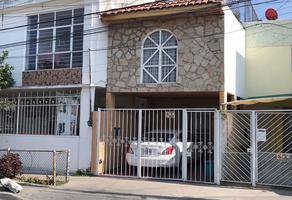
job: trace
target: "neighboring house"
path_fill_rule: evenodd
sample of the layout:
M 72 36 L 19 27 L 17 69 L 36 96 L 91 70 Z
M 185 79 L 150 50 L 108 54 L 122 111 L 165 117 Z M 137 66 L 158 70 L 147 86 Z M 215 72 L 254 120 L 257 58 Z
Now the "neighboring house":
M 219 108 L 220 104 L 238 97 L 243 98 L 244 94 L 245 38 L 245 31 L 229 8 L 223 5 L 221 1 L 172 0 L 174 1 L 161 1 L 107 11 L 102 13 L 102 21 L 108 25 L 109 33 L 108 43 L 107 96 L 107 107 L 168 108 L 186 107 Z
M 90 163 L 91 128 L 87 123 L 90 118 L 90 109 L 93 110 L 95 92 L 101 107 L 106 78 L 106 52 L 94 50 L 107 47 L 107 33 L 102 31 L 104 27 L 100 22 L 98 16 L 92 13 L 99 11 L 99 3 L 90 1 L 46 1 L 42 0 L 36 1 L 24 1 L 5 1 L 1 10 L 0 50 L 9 50 L 8 63 L 15 67 L 13 73 L 16 84 L 12 88 L 0 92 L 1 97 L 6 97 L 15 102 L 15 109 L 1 110 L 0 125 L 0 148 L 44 150 L 52 150 L 71 149 L 71 170 L 75 171 L 79 168 L 87 168 Z M 91 76 L 88 75 L 91 69 Z M 90 53 L 88 49 L 93 49 Z
M 292 96 L 292 49 L 291 20 L 275 20 L 277 21 L 255 22 L 246 23 L 244 24 L 246 31 L 246 75 L 246 98 L 250 99 L 276 97 L 283 97 Z M 270 107 L 285 108 L 292 108 L 291 100 L 286 100 L 286 102 L 277 103 L 270 104 Z

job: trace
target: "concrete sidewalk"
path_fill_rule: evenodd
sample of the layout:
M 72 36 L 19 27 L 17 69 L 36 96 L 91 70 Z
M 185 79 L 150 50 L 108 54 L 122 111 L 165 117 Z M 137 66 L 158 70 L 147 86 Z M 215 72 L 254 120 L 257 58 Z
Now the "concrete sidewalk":
M 66 199 L 70 200 L 79 199 L 87 200 L 92 199 L 203 199 L 207 200 L 220 199 L 260 199 L 267 200 L 271 199 L 276 200 L 287 199 L 292 200 L 292 189 L 289 190 L 261 189 L 238 188 L 226 186 L 197 185 L 191 184 L 187 184 L 176 182 L 162 182 L 146 180 L 128 179 L 97 177 L 70 177 L 70 183 L 55 188 L 49 187 L 44 187 L 24 186 L 24 190 L 18 195 L 20 198 L 33 200 L 38 199 L 46 200 L 49 199 Z

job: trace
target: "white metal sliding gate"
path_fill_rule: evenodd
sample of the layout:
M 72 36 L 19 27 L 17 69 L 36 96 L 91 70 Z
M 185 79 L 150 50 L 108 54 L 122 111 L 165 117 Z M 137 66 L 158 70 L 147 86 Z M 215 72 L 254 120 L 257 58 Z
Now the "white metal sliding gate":
M 257 183 L 260 184 L 271 185 L 284 186 L 288 186 L 292 187 L 292 112 L 278 111 L 270 112 L 268 111 L 256 112 L 256 116 L 257 134 L 257 141 L 258 139 L 257 148 L 257 166 L 258 170 L 257 177 Z
M 98 149 L 99 173 L 105 175 L 165 179 L 189 181 L 205 183 L 220 183 L 220 181 L 246 183 L 254 185 L 258 184 L 284 186 L 292 186 L 292 111 L 226 111 L 186 109 L 99 109 L 98 116 Z
M 215 182 L 215 173 L 214 160 L 220 158 L 214 152 L 219 145 L 214 145 L 216 136 L 217 139 L 219 129 L 214 126 L 218 124 L 218 111 L 214 110 L 172 109 L 99 109 L 98 114 L 98 142 L 99 148 L 98 161 L 103 164 L 98 166 L 103 169 L 99 169 L 100 174 L 115 176 L 137 177 L 163 179 L 179 180 L 211 183 Z
M 230 111 L 221 113 L 221 137 L 222 167 L 221 180 L 231 182 L 250 183 L 254 186 L 257 184 L 283 186 L 292 187 L 292 111 L 283 110 L 281 111 Z

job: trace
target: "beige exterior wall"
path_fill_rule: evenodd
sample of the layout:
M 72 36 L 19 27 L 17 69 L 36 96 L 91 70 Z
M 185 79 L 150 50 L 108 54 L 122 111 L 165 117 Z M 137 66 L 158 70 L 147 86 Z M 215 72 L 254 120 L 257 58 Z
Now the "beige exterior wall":
M 261 25 L 255 25 L 252 23 L 245 24 L 246 30 L 246 43 L 247 47 L 246 52 L 246 97 L 255 97 L 281 95 L 292 95 L 292 37 L 291 30 L 292 26 L 291 21 L 287 21 L 272 21 L 268 24 L 263 22 Z
M 292 87 L 291 50 L 291 46 L 280 46 L 278 47 L 273 47 L 251 48 L 247 49 L 247 69 L 246 74 L 247 80 L 246 84 L 248 97 L 267 96 L 271 95 L 275 95 L 292 94 Z
M 190 14 L 182 16 L 170 16 L 158 18 L 150 20 L 136 21 L 126 22 L 109 26 L 109 41 L 107 83 L 107 92 L 175 92 L 188 91 L 192 92 L 205 91 L 224 91 L 224 19 L 223 15 L 219 15 L 200 17 Z M 174 33 L 178 41 L 178 56 L 177 79 L 176 83 L 152 84 L 141 84 L 140 69 L 141 71 L 141 47 L 143 39 L 150 33 L 158 29 L 166 29 Z

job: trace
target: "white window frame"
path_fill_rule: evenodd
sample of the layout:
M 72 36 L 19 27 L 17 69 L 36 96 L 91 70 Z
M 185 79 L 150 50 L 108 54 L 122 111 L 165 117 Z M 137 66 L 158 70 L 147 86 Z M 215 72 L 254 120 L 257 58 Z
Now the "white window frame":
M 35 31 L 37 32 L 37 36 L 36 41 L 37 42 L 36 49 L 36 54 L 34 55 L 30 55 L 27 49 L 26 52 L 26 58 L 25 71 L 29 71 L 48 70 L 55 69 L 55 55 L 57 54 L 61 54 L 70 53 L 70 67 L 68 68 L 56 68 L 59 69 L 72 69 L 73 61 L 73 53 L 75 53 L 82 52 L 82 56 L 83 58 L 83 50 L 73 51 L 73 42 L 74 26 L 78 26 L 83 25 L 83 35 L 84 33 L 84 20 L 83 23 L 78 23 L 74 24 L 74 10 L 77 9 L 85 9 L 81 7 L 72 7 L 74 8 L 70 8 L 59 10 L 50 11 L 44 12 L 40 12 L 36 14 L 32 14 L 27 16 L 27 21 L 29 17 L 33 16 L 37 16 L 37 28 L 35 29 L 29 29 L 29 25 L 27 28 L 27 36 L 29 32 Z M 68 51 L 56 51 L 56 30 L 60 28 L 67 28 L 65 27 L 70 27 L 70 50 Z M 52 51 L 49 53 L 39 53 L 39 35 L 40 31 L 45 30 L 50 30 L 48 29 L 53 29 L 53 36 Z M 63 11 L 71 11 L 71 16 L 72 16 L 71 20 L 71 24 L 69 25 L 56 26 L 56 15 L 58 12 L 62 12 Z M 52 62 L 52 68 L 48 69 L 38 69 L 38 56 L 45 55 L 49 55 L 51 54 L 53 55 Z M 54 25 L 50 27 L 41 28 L 39 27 L 40 19 L 40 15 L 44 14 L 48 14 L 50 13 L 54 13 Z M 28 62 L 27 62 L 30 56 L 35 56 L 35 65 L 34 69 L 29 69 L 27 68 Z M 83 41 L 84 43 L 84 39 L 83 37 Z
M 174 33 L 173 34 L 170 30 L 164 29 L 157 29 L 147 34 L 147 36 L 143 39 L 141 47 L 141 63 L 140 78 L 141 76 L 140 83 L 143 84 L 164 84 L 175 83 L 177 82 L 178 72 L 177 67 L 178 69 L 178 42 L 177 38 Z M 155 47 L 144 47 L 144 44 L 147 38 L 148 38 L 154 43 L 157 45 L 157 43 L 153 41 L 150 37 L 150 35 L 159 31 L 159 43 L 161 43 L 161 35 L 162 31 L 165 31 L 170 33 L 171 34 L 169 37 L 162 45 L 160 44 L 156 47 L 158 52 L 159 53 L 158 70 L 158 80 L 154 77 L 146 70 L 145 71 L 145 67 L 150 67 L 146 65 L 145 65 L 155 54 L 157 52 L 153 53 L 143 64 L 144 57 L 143 57 L 145 48 L 146 49 L 154 49 Z M 168 56 L 175 64 L 174 68 L 165 76 L 163 80 L 161 79 L 162 71 L 162 56 L 161 52 L 165 49 L 173 49 L 175 48 L 176 50 L 176 62 L 170 57 L 168 55 L 165 51 L 164 54 Z M 177 45 L 164 47 L 163 46 L 173 35 L 176 40 Z M 164 82 L 164 81 L 170 74 L 173 70 L 176 70 L 175 81 L 171 82 Z M 156 83 L 145 83 L 143 74 L 144 70 L 155 82 Z

